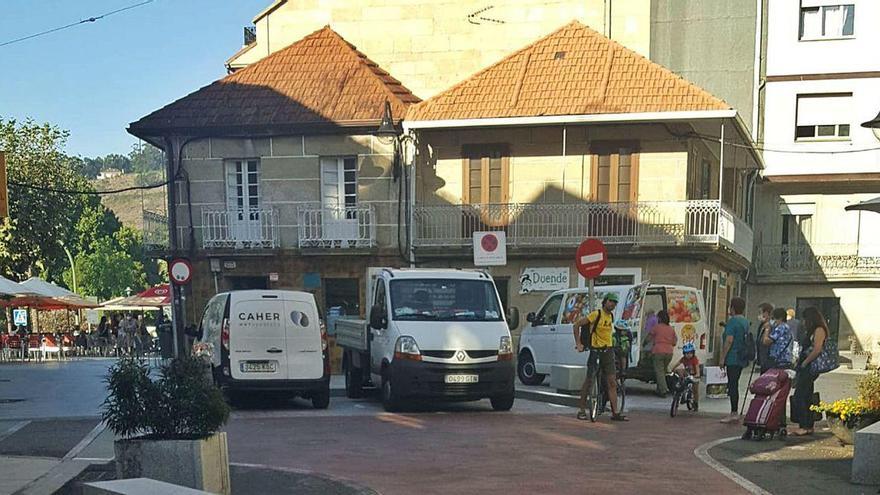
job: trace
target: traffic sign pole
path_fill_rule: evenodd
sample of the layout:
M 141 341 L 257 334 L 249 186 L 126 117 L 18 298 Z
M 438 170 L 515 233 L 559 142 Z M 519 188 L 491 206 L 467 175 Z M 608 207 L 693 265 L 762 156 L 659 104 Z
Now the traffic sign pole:
M 578 272 L 587 280 L 588 286 L 588 298 L 591 312 L 595 299 L 594 280 L 603 272 L 607 265 L 608 260 L 607 251 L 603 243 L 599 239 L 590 238 L 582 242 L 577 249 L 575 262 Z

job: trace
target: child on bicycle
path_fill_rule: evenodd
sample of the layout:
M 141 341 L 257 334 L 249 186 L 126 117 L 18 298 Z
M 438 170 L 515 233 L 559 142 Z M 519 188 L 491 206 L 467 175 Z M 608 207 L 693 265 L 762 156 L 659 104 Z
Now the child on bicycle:
M 613 345 L 619 368 L 619 372 L 625 374 L 629 364 L 629 358 L 631 350 L 633 334 L 623 322 L 619 321 L 614 324 L 614 332 L 612 336 Z
M 699 399 L 700 362 L 695 353 L 695 347 L 693 343 L 689 342 L 682 347 L 683 356 L 673 366 L 673 371 L 683 379 L 690 376 L 694 384 L 693 388 L 695 411 L 697 410 Z

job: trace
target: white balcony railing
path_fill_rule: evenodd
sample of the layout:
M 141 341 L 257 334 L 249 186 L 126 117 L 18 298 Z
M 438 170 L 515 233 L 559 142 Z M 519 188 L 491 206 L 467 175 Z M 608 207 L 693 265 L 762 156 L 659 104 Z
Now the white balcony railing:
M 351 207 L 328 208 L 318 205 L 298 207 L 298 239 L 300 248 L 367 248 L 375 245 L 376 239 L 375 212 L 372 205 L 362 205 Z
M 830 277 L 853 277 L 876 276 L 880 275 L 880 257 L 860 254 L 858 244 L 819 244 L 805 245 L 759 245 L 756 251 L 755 268 L 757 276 L 792 275 L 812 275 Z
M 414 210 L 415 245 L 425 247 L 466 246 L 471 244 L 473 231 L 506 231 L 508 246 L 544 246 L 575 245 L 587 237 L 599 238 L 607 244 L 663 245 L 724 245 L 750 262 L 752 257 L 752 230 L 748 225 L 722 206 L 718 200 L 692 200 L 688 201 L 554 204 L 534 203 L 416 206 Z
M 202 210 L 202 231 L 203 248 L 208 249 L 216 248 L 249 249 L 260 249 L 275 248 L 279 246 L 278 237 L 278 223 L 277 212 L 271 208 L 255 208 L 253 209 L 225 210 Z

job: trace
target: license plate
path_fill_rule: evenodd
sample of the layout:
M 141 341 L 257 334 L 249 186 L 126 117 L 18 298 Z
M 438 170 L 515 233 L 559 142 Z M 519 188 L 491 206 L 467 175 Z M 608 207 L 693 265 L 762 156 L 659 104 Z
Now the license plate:
M 253 361 L 249 362 L 245 362 L 241 363 L 241 368 L 242 372 L 270 373 L 274 373 L 277 367 L 277 363 L 273 361 Z
M 451 374 L 453 375 L 445 375 L 445 383 L 449 384 L 472 383 L 478 383 L 479 379 L 478 375 Z

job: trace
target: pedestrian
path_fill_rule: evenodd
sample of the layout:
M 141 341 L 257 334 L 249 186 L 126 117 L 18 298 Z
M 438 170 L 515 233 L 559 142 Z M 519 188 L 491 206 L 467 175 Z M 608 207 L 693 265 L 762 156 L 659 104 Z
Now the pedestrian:
M 731 413 L 720 422 L 725 423 L 736 423 L 740 420 L 738 412 L 739 394 L 739 380 L 746 363 L 742 356 L 745 345 L 745 339 L 748 332 L 749 322 L 743 315 L 746 305 L 745 300 L 740 297 L 732 297 L 729 308 L 730 316 L 725 324 L 723 335 L 723 347 L 720 358 L 720 367 L 726 371 L 728 381 L 727 386 Z
M 132 342 L 136 335 L 137 330 L 137 326 L 131 313 L 127 313 L 123 322 L 121 323 L 119 331 L 119 347 L 125 355 L 130 355 L 132 350 Z
M 800 320 L 796 318 L 796 312 L 794 308 L 788 308 L 786 312 L 787 319 L 786 321 L 791 331 L 794 341 L 792 349 L 792 354 L 795 359 L 800 355 L 800 342 L 803 337 L 801 333 L 802 326 Z
M 586 349 L 581 338 L 582 332 L 589 332 L 590 351 L 587 361 L 587 373 L 582 386 L 578 406 L 577 419 L 584 420 L 589 419 L 586 411 L 587 399 L 590 394 L 593 384 L 600 369 L 606 380 L 606 388 L 611 405 L 612 413 L 611 419 L 615 421 L 629 421 L 617 408 L 616 368 L 612 334 L 613 330 L 614 311 L 618 302 L 618 295 L 612 292 L 604 296 L 601 309 L 591 312 L 586 316 L 579 319 L 573 324 L 573 332 L 577 351 L 583 353 Z
M 760 373 L 763 374 L 771 368 L 768 356 L 769 348 L 768 344 L 764 344 L 764 336 L 769 333 L 771 329 L 770 325 L 771 315 L 774 309 L 772 304 L 765 302 L 759 305 L 758 325 L 756 338 L 757 350 L 757 364 L 759 365 Z
M 142 358 L 147 341 L 148 335 L 143 315 L 141 313 L 137 319 L 134 334 L 132 341 L 135 349 L 135 354 L 138 358 Z
M 798 436 L 811 435 L 814 431 L 814 415 L 810 409 L 813 399 L 815 381 L 821 373 L 828 371 L 827 362 L 833 346 L 830 340 L 827 323 L 820 311 L 814 307 L 808 307 L 803 312 L 803 339 L 800 343 L 802 351 L 799 357 L 796 372 L 792 417 L 798 423 L 799 427 L 790 431 L 791 435 Z
M 768 347 L 768 352 L 766 364 L 767 369 L 788 369 L 792 367 L 792 346 L 794 338 L 789 326 L 786 321 L 787 317 L 786 310 L 780 307 L 772 310 L 770 324 L 770 331 L 764 333 L 762 340 L 762 344 Z
M 115 355 L 119 357 L 119 340 L 120 322 L 120 318 L 118 313 L 114 313 L 111 317 L 110 322 L 110 340 L 108 344 L 109 348 L 115 349 Z
M 655 390 L 655 394 L 661 397 L 667 396 L 669 392 L 666 381 L 666 376 L 667 370 L 671 362 L 674 348 L 677 344 L 677 337 L 675 331 L 670 325 L 670 319 L 667 310 L 660 310 L 657 314 L 658 322 L 653 326 L 649 332 L 648 337 L 652 344 L 653 367 L 657 386 Z
M 106 315 L 102 315 L 101 317 L 96 331 L 98 339 L 98 348 L 101 356 L 106 357 L 109 353 L 110 332 L 110 328 L 108 324 L 108 319 Z

